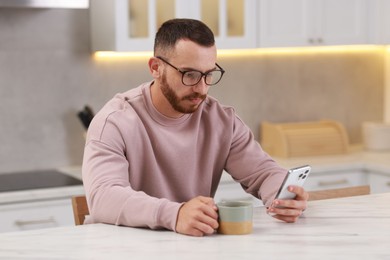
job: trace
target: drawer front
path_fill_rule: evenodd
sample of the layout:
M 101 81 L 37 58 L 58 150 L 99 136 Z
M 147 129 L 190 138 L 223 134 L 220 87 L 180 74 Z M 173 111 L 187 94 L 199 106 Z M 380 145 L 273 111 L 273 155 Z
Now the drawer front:
M 45 228 L 74 225 L 72 206 L 70 199 L 64 199 L 62 200 L 57 200 L 40 202 L 22 203 L 0 206 L 0 213 L 1 219 L 0 228 L 0 232 L 6 232 L 28 230 Z
M 370 172 L 369 176 L 369 180 L 371 188 L 371 193 L 379 193 L 390 192 L 390 176 L 383 175 L 381 174 L 377 174 L 374 172 Z
M 319 190 L 332 189 L 348 187 L 355 186 L 366 185 L 368 182 L 367 177 L 365 172 L 361 171 L 354 171 L 348 172 L 342 171 L 344 172 L 320 173 L 316 173 L 314 172 L 310 175 L 305 184 L 305 189 L 309 191 L 314 190 Z

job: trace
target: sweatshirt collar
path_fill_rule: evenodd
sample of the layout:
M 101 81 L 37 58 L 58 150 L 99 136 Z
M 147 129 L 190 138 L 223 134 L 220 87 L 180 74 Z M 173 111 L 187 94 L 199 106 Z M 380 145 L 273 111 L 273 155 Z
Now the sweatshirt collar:
M 146 108 L 151 117 L 157 122 L 162 125 L 169 126 L 179 125 L 183 123 L 189 119 L 192 115 L 192 113 L 188 114 L 185 114 L 179 118 L 174 118 L 168 117 L 159 112 L 153 104 L 151 96 L 151 87 L 153 83 L 153 81 L 148 83 L 147 83 L 143 85 L 142 91 Z M 197 113 L 201 107 L 199 107 L 199 109 L 195 112 L 193 113 Z M 202 103 L 201 106 L 203 105 Z

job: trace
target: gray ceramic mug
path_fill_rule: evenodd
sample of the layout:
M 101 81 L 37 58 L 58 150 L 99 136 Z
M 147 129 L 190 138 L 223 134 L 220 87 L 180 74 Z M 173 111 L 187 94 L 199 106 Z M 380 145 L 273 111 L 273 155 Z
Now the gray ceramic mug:
M 224 201 L 217 204 L 219 217 L 219 224 L 218 233 L 223 234 L 236 235 L 247 234 L 252 233 L 253 219 L 253 206 L 252 202 L 240 201 Z

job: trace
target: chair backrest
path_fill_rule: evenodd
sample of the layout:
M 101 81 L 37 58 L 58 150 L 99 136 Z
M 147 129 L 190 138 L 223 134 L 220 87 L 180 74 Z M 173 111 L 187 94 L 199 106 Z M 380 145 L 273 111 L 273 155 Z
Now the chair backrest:
M 83 195 L 79 195 L 81 196 L 73 196 L 72 199 L 72 204 L 73 212 L 75 223 L 75 225 L 83 225 L 84 221 L 86 216 L 89 215 L 89 211 L 86 199 L 87 198 Z
M 309 201 L 315 200 L 319 200 L 336 198 L 353 196 L 366 195 L 370 194 L 370 187 L 369 185 L 365 185 L 363 186 L 358 186 L 343 188 L 325 190 L 313 191 L 309 191 Z

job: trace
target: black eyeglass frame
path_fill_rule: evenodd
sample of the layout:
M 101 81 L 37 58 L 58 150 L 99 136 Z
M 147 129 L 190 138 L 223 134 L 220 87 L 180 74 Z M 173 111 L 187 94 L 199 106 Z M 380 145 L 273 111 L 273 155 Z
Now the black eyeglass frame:
M 202 79 L 203 78 L 206 85 L 211 86 L 218 84 L 222 78 L 225 72 L 225 70 L 220 66 L 216 63 L 214 64 L 216 65 L 218 69 L 214 69 L 209 71 L 205 73 L 202 72 L 197 70 L 182 70 L 178 68 L 170 63 L 164 58 L 163 58 L 160 56 L 156 56 L 156 57 L 176 70 L 180 73 L 182 74 L 182 84 L 186 86 L 194 86 L 198 84 Z M 192 84 L 189 85 L 189 84 L 184 83 L 184 75 L 189 72 L 193 72 L 194 71 L 198 72 L 202 75 L 196 83 Z M 206 78 L 209 73 L 213 72 L 214 71 L 220 71 L 221 73 L 221 75 L 218 81 L 212 84 L 208 84 L 206 81 Z

